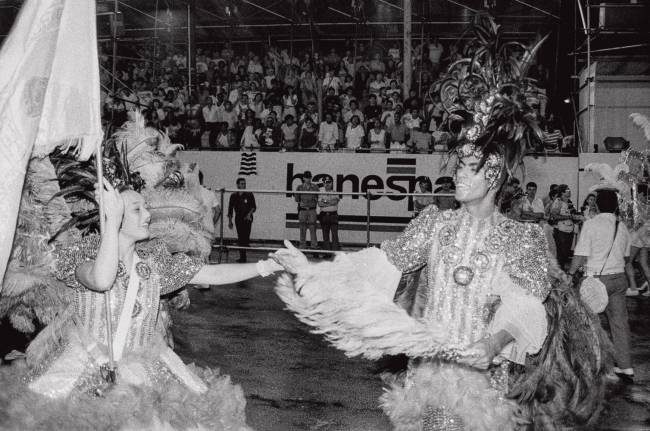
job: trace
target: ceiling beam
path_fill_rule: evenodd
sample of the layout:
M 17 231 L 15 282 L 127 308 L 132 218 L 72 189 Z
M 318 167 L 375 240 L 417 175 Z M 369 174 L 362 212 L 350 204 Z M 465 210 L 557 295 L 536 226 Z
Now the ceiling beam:
M 545 15 L 552 17 L 557 20 L 560 20 L 560 17 L 550 12 L 535 6 L 526 2 L 522 0 L 513 0 L 516 2 L 520 4 L 542 13 Z
M 347 17 L 354 20 L 355 18 L 351 15 L 333 7 L 329 6 L 328 9 L 335 12 Z
M 293 20 L 281 14 L 266 8 L 251 1 L 247 0 L 240 0 L 244 3 L 252 6 L 270 14 L 288 21 L 293 24 Z
M 449 3 L 451 3 L 462 8 L 471 11 L 472 13 L 476 13 L 479 11 L 476 9 L 472 8 L 457 1 L 453 0 L 445 0 Z
M 124 6 L 137 12 L 154 20 L 154 23 L 160 23 L 166 26 L 169 26 L 169 22 L 166 22 L 159 19 L 154 16 L 147 13 L 141 10 L 123 2 L 118 0 L 117 4 L 118 3 L 122 6 Z

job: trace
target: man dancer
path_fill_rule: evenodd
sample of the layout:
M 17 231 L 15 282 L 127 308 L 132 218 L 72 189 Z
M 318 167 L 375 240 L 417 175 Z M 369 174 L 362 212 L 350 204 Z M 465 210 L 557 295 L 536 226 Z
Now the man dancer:
M 234 211 L 235 218 L 235 222 L 238 238 L 238 246 L 243 247 L 249 247 L 250 235 L 254 213 L 256 209 L 255 199 L 253 193 L 242 191 L 246 189 L 246 180 L 243 178 L 239 178 L 236 183 L 239 191 L 235 192 L 230 196 L 228 209 L 229 229 L 233 229 L 233 224 L 232 220 Z M 243 263 L 247 261 L 245 249 L 239 249 L 240 258 L 236 262 Z
M 333 263 L 310 265 L 305 257 L 289 243 L 275 255 L 288 272 L 296 274 L 296 286 L 285 276 L 276 288 L 279 295 L 303 322 L 313 326 L 347 354 L 377 358 L 385 354 L 405 354 L 411 358 L 407 373 L 382 396 L 382 405 L 397 430 L 515 430 L 519 425 L 518 404 L 504 396 L 509 389 L 509 364 L 525 364 L 527 356 L 537 354 L 547 338 L 547 322 L 544 301 L 550 289 L 546 237 L 539 226 L 508 219 L 498 212 L 495 201 L 511 170 L 521 162 L 528 143 L 509 140 L 508 132 L 519 127 L 518 136 L 537 136 L 536 130 L 523 130 L 531 124 L 520 124 L 517 119 L 526 115 L 519 101 L 498 97 L 493 109 L 500 113 L 515 112 L 513 116 L 493 121 L 476 141 L 464 144 L 457 151 L 455 199 L 461 204 L 461 209 L 441 211 L 431 205 L 419 215 L 396 240 L 383 242 L 381 250 L 373 249 L 338 256 Z M 410 317 L 392 301 L 400 276 L 423 267 L 424 271 L 413 298 Z M 571 407 L 562 406 L 548 414 L 563 413 Z

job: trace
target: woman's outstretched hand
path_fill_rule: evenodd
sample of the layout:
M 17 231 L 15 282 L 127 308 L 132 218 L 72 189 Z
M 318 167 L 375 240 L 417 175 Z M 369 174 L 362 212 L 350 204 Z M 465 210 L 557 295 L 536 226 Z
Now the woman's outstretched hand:
M 308 265 L 307 257 L 299 250 L 292 245 L 291 242 L 285 239 L 284 244 L 286 248 L 277 250 L 272 256 L 288 273 L 297 274 L 300 269 Z
M 104 190 L 101 191 L 101 195 L 103 202 L 103 214 L 101 215 L 108 224 L 119 229 L 120 225 L 121 225 L 124 212 L 124 203 L 122 198 L 119 194 L 105 177 L 103 181 Z M 95 199 L 99 202 L 100 193 L 98 184 L 95 184 Z

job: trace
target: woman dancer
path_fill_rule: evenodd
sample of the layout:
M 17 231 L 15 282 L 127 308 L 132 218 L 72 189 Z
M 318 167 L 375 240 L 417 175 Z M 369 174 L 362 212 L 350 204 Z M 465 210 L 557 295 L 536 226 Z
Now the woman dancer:
M 20 390 L 17 379 L 10 388 L 4 381 L 4 401 L 14 406 L 30 406 L 29 415 L 21 408 L 10 408 L 9 429 L 33 429 L 33 425 L 54 428 L 63 423 L 71 430 L 92 418 L 93 425 L 99 429 L 205 429 L 246 430 L 242 389 L 214 371 L 185 364 L 164 342 L 158 320 L 160 296 L 174 291 L 189 283 L 206 284 L 227 284 L 270 274 L 281 268 L 273 260 L 266 260 L 251 264 L 205 265 L 202 260 L 180 253 L 172 256 L 161 241 L 140 242 L 149 238 L 150 215 L 140 194 L 122 184 L 116 189 L 106 180 L 102 193 L 105 227 L 103 236 L 92 235 L 76 240 L 57 250 L 57 277 L 75 289 L 74 312 L 54 322 L 33 341 L 29 349 L 42 351 L 40 355 L 28 355 L 28 361 L 36 362 L 29 377 L 29 391 Z M 109 294 L 113 335 L 109 343 L 104 298 Z M 117 369 L 116 378 L 109 359 L 114 359 Z

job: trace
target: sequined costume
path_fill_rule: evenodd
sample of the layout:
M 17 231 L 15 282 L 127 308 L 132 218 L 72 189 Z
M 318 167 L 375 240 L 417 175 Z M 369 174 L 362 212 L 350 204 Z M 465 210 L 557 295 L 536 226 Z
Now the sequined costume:
M 184 254 L 170 254 L 162 241 L 157 240 L 136 244 L 133 271 L 128 271 L 120 261 L 116 279 L 110 292 L 112 327 L 115 334 L 113 345 L 116 349 L 122 311 L 129 301 L 133 304 L 120 360 L 117 363 L 117 384 L 111 387 L 103 377 L 104 365 L 108 361 L 106 324 L 103 294 L 87 289 L 76 280 L 75 271 L 81 263 L 94 259 L 100 244 L 100 236 L 93 235 L 56 249 L 57 277 L 74 290 L 74 312 L 61 327 L 62 336 L 51 354 L 31 369 L 28 377 L 29 397 L 49 411 L 54 405 L 67 412 L 71 405 L 77 406 L 67 419 L 72 427 L 79 412 L 94 411 L 99 425 L 107 416 L 94 409 L 113 411 L 113 416 L 109 421 L 111 429 L 205 429 L 246 430 L 244 410 L 245 402 L 241 388 L 232 385 L 227 377 L 210 370 L 186 365 L 164 342 L 162 329 L 157 327 L 159 318 L 160 296 L 174 291 L 186 285 L 204 264 L 201 258 L 191 258 Z M 133 277 L 137 281 L 135 300 L 129 299 L 130 282 Z M 115 414 L 121 407 L 129 412 L 121 417 Z M 19 418 L 12 423 L 21 423 Z
M 546 334 L 545 312 L 542 304 L 551 286 L 547 276 L 546 238 L 538 226 L 513 221 L 496 212 L 485 220 L 475 220 L 465 209 L 439 212 L 431 206 L 423 216 L 415 220 L 399 238 L 382 244 L 382 248 L 391 263 L 402 272 L 408 272 L 426 263 L 412 309 L 412 316 L 426 320 L 438 322 L 448 330 L 448 343 L 454 345 L 468 345 L 490 334 L 505 328 L 516 339 L 499 354 L 504 359 L 524 365 L 527 354 L 536 353 L 541 347 Z M 409 397 L 409 387 L 419 380 L 420 384 L 427 384 L 420 375 L 424 367 L 430 375 L 429 384 L 437 389 L 429 394 L 431 400 L 421 399 L 424 418 L 431 423 L 437 423 L 456 416 L 463 420 L 473 413 L 472 403 L 483 405 L 490 398 L 495 410 L 502 413 L 501 418 L 484 429 L 493 429 L 513 426 L 508 413 L 515 405 L 503 398 L 507 389 L 508 361 L 486 373 L 451 363 L 437 361 L 419 360 L 412 363 L 403 388 L 396 387 L 400 397 Z M 478 389 L 482 392 L 477 399 L 457 399 L 461 394 L 444 394 L 445 390 L 462 391 L 463 386 Z M 389 393 L 382 399 L 392 418 L 396 414 L 402 402 Z M 450 429 L 431 426 L 424 429 Z
M 316 327 L 318 333 L 326 333 L 336 346 L 351 354 L 363 354 L 367 357 L 379 357 L 372 345 L 380 338 L 389 339 L 394 345 L 390 353 L 404 353 L 412 357 L 407 374 L 393 382 L 382 398 L 382 405 L 397 430 L 516 430 L 514 416 L 518 405 L 504 396 L 508 388 L 508 369 L 511 362 L 523 364 L 527 355 L 538 352 L 546 338 L 546 313 L 542 304 L 551 286 L 547 276 L 547 248 L 545 235 L 539 226 L 513 221 L 496 212 L 485 220 L 476 220 L 465 209 L 441 211 L 430 205 L 411 223 L 399 238 L 382 243 L 381 251 L 364 251 L 339 257 L 332 263 L 321 264 L 337 266 L 339 272 L 354 271 L 345 266 L 345 260 L 356 260 L 354 268 L 364 273 L 357 278 L 347 275 L 348 282 L 360 284 L 362 277 L 371 279 L 376 290 L 394 294 L 399 275 L 426 265 L 415 294 L 411 312 L 413 326 L 405 326 L 406 318 L 389 310 L 390 304 L 384 303 L 381 310 L 368 304 L 392 300 L 392 295 L 383 294 L 383 299 L 370 293 L 364 298 L 365 304 L 353 301 L 359 291 L 349 291 L 349 299 L 355 304 L 340 312 L 334 310 L 342 307 L 341 298 L 335 298 L 335 287 L 329 285 L 329 293 L 316 293 L 319 276 L 314 264 L 297 277 L 301 298 L 293 298 L 281 284 L 277 291 L 301 320 Z M 464 347 L 504 328 L 516 339 L 500 352 L 501 363 L 486 372 L 457 364 L 443 352 Z M 432 331 L 429 339 L 419 344 L 436 343 L 438 347 L 415 346 L 410 334 L 422 330 Z M 374 315 L 387 321 L 385 329 L 372 320 Z M 352 329 L 344 334 L 335 332 L 346 323 Z M 327 297 L 334 298 L 331 310 L 326 308 Z M 318 315 L 333 314 L 327 323 Z M 360 315 L 352 315 L 354 306 Z

